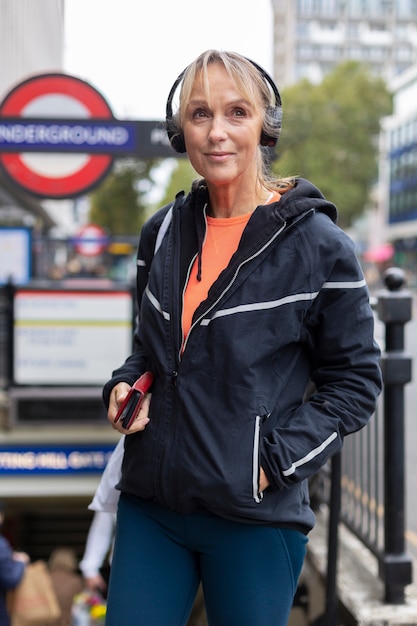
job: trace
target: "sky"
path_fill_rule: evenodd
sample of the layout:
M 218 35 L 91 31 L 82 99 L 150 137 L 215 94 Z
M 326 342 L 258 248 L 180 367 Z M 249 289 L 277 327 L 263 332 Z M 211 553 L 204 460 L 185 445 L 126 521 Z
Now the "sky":
M 235 51 L 251 58 L 272 74 L 273 48 L 273 14 L 270 0 L 178 0 L 65 0 L 65 27 L 64 71 L 87 81 L 106 98 L 115 116 L 120 119 L 149 120 L 159 120 L 165 118 L 165 104 L 170 89 L 179 73 L 204 50 L 211 48 Z

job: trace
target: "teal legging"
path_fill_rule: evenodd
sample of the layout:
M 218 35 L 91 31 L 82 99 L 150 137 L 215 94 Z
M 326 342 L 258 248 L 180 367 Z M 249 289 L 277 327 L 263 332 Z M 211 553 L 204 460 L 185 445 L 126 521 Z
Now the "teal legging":
M 286 626 L 305 554 L 307 538 L 300 531 L 234 522 L 207 513 L 180 514 L 128 495 L 122 494 L 119 503 L 115 544 L 109 584 L 106 626 L 185 626 L 201 580 L 203 588 L 206 611 L 210 626 Z

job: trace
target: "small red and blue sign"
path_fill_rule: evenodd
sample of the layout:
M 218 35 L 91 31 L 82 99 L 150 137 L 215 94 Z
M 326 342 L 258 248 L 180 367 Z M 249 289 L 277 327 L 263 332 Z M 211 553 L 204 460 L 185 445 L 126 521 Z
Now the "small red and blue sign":
M 105 230 L 98 225 L 94 224 L 85 224 L 78 232 L 75 238 L 70 241 L 74 246 L 77 252 L 82 255 L 91 257 L 96 256 L 105 251 L 109 243 L 109 237 Z

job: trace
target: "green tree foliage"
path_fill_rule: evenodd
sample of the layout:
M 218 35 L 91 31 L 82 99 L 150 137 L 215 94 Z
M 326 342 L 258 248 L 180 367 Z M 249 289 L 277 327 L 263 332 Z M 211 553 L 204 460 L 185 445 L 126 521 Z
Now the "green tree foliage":
M 392 113 L 392 98 L 383 79 L 371 74 L 365 66 L 356 62 L 349 61 L 340 65 L 325 77 L 321 84 L 315 86 L 305 79 L 282 92 L 284 112 L 282 134 L 278 148 L 278 158 L 273 164 L 273 171 L 281 176 L 298 175 L 309 179 L 318 186 L 326 197 L 337 205 L 339 212 L 339 224 L 343 227 L 349 226 L 354 217 L 362 214 L 367 204 L 370 190 L 377 176 L 378 139 L 381 118 Z
M 152 183 L 152 170 L 155 165 L 155 161 L 146 161 L 129 159 L 117 161 L 112 171 L 90 196 L 90 210 L 89 217 L 92 222 L 106 228 L 111 235 L 128 235 L 138 233 L 147 216 L 147 205 L 143 198 L 149 190 Z
M 162 206 L 174 200 L 175 196 L 179 191 L 183 191 L 187 194 L 191 187 L 192 183 L 199 176 L 192 167 L 187 158 L 178 158 L 176 166 L 172 173 L 166 189 L 164 197 L 160 204 Z

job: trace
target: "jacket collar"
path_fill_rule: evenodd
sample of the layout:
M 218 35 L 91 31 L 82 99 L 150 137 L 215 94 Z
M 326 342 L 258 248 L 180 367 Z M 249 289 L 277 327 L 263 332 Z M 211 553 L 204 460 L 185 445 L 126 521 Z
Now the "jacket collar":
M 326 200 L 320 190 L 307 180 L 302 178 L 298 178 L 294 187 L 282 195 L 279 201 L 271 204 L 258 206 L 251 216 L 247 226 L 244 230 L 237 255 L 250 256 L 267 243 L 275 234 L 295 225 L 299 220 L 315 211 L 324 212 L 333 222 L 337 222 L 337 211 L 335 206 Z M 197 257 L 199 268 L 197 279 L 201 274 L 201 254 L 206 231 L 206 216 L 209 203 L 209 196 L 207 188 L 203 181 L 194 186 L 183 202 L 183 192 L 176 195 L 176 206 L 180 212 L 181 229 L 185 228 L 184 235 L 181 239 L 182 259 L 190 259 L 197 251 Z M 194 224 L 193 228 L 189 227 Z

